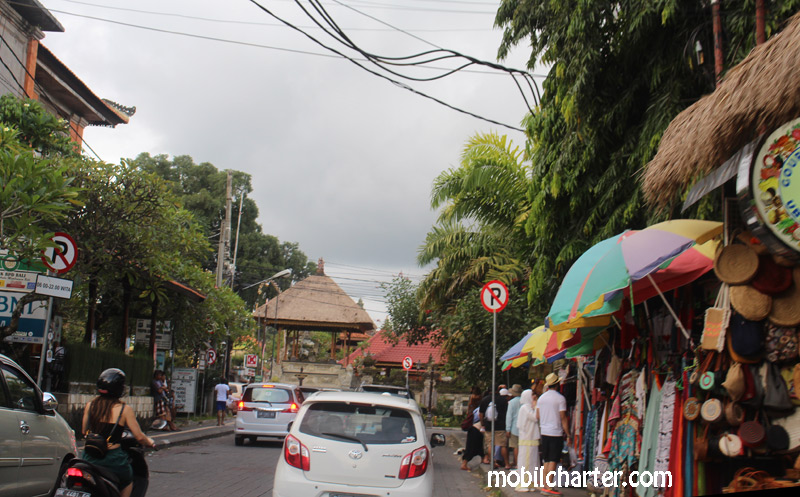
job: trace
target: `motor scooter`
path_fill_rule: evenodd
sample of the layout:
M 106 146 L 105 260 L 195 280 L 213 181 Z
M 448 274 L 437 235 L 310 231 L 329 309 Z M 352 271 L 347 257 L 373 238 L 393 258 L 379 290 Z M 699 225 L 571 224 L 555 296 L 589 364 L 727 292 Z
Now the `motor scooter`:
M 82 459 L 74 458 L 68 464 L 66 469 L 57 483 L 53 497 L 120 497 L 119 481 L 116 475 L 110 471 L 100 466 L 94 465 Z M 131 497 L 144 497 L 149 484 L 149 472 L 143 447 L 141 447 L 129 431 L 125 430 L 120 443 L 121 447 L 129 456 L 133 471 L 133 485 Z

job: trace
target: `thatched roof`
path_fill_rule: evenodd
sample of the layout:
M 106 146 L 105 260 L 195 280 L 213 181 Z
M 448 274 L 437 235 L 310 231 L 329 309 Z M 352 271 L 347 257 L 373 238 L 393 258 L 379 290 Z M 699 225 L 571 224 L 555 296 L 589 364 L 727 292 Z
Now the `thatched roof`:
M 329 277 L 324 274 L 324 270 L 318 270 L 317 274 L 307 277 L 257 309 L 254 314 L 256 318 L 266 318 L 266 322 L 271 325 L 275 322 L 277 306 L 277 323 L 280 328 L 314 331 L 358 330 L 365 331 L 374 329 L 374 323 L 366 311 L 360 307 Z
M 772 130 L 800 115 L 800 12 L 789 20 L 785 29 L 765 43 L 756 47 L 743 61 L 728 71 L 724 79 L 714 92 L 705 96 L 682 112 L 670 123 L 661 140 L 658 153 L 646 167 L 643 179 L 643 192 L 648 203 L 663 208 L 675 199 L 676 195 L 718 166 L 761 132 Z

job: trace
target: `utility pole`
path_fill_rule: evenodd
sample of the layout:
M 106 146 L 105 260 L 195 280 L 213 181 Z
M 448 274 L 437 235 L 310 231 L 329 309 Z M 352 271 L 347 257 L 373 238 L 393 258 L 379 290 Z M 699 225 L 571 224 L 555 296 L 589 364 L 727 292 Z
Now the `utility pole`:
M 216 285 L 218 288 L 222 287 L 226 272 L 229 266 L 228 262 L 230 251 L 231 217 L 232 205 L 232 174 L 229 170 L 227 173 L 226 198 L 226 214 L 221 226 L 218 250 L 218 256 L 216 272 Z

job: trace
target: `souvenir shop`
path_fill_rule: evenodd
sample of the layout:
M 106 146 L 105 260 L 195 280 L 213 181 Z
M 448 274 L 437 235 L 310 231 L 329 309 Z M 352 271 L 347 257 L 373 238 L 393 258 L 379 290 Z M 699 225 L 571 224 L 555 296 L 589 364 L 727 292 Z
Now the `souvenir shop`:
M 563 378 L 561 390 L 567 398 L 574 436 L 570 443 L 577 457 L 578 470 L 622 471 L 625 480 L 631 472 L 670 472 L 672 485 L 608 488 L 588 488 L 595 494 L 680 497 L 800 486 L 800 231 L 800 178 L 793 187 L 792 172 L 800 160 L 800 122 L 799 118 L 761 136 L 757 142 L 735 157 L 738 168 L 735 180 L 738 198 L 728 200 L 724 222 L 673 220 L 602 241 L 580 257 L 565 276 L 547 319 L 548 326 L 530 333 L 504 366 L 511 367 L 531 359 L 530 378 L 540 379 L 553 370 Z

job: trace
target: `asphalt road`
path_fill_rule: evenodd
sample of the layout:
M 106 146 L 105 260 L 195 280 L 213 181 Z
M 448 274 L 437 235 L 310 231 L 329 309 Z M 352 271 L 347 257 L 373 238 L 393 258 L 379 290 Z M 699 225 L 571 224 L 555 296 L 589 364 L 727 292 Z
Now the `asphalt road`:
M 151 475 L 148 497 L 179 497 L 192 495 L 257 496 L 271 497 L 275 465 L 281 454 L 282 443 L 258 440 L 254 445 L 246 442 L 244 446 L 235 447 L 232 434 L 225 436 L 164 449 L 150 455 L 148 459 Z M 448 436 L 448 445 L 434 449 L 435 484 L 434 493 L 435 497 L 487 497 L 481 486 L 481 480 L 477 474 L 459 470 L 459 460 L 452 454 L 459 444 Z

